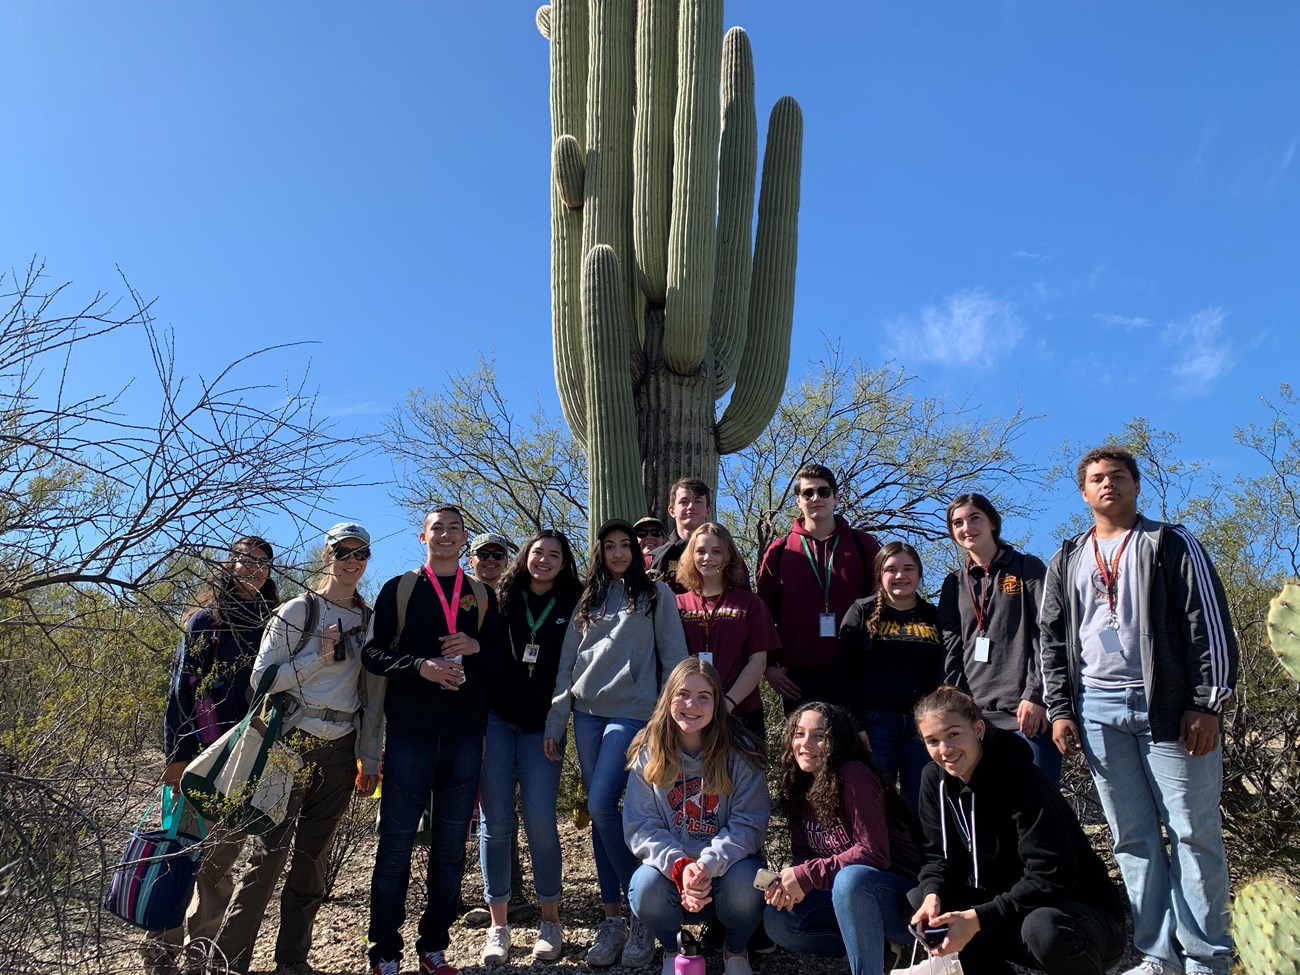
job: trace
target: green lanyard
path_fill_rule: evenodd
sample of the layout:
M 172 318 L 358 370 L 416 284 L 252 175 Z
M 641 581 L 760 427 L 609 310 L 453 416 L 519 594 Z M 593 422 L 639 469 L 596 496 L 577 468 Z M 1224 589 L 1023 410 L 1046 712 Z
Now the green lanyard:
M 536 643 L 538 632 L 549 616 L 557 601 L 557 595 L 552 595 L 542 612 L 539 618 L 534 618 L 527 595 L 524 599 L 526 620 L 530 632 L 529 643 Z
M 800 540 L 806 555 L 812 567 L 824 597 L 824 612 L 829 612 L 830 591 L 832 580 L 834 554 L 840 540 L 840 536 L 836 535 L 830 548 L 825 567 L 825 578 L 822 574 L 822 568 L 815 557 L 806 536 L 801 535 Z

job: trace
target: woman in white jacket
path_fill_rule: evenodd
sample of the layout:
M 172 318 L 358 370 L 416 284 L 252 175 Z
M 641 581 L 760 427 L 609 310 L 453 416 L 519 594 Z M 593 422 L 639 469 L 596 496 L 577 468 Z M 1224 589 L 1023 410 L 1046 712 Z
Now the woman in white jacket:
M 673 973 L 676 935 L 683 923 L 695 923 L 716 917 L 726 929 L 724 952 L 725 975 L 752 975 L 745 946 L 763 918 L 764 896 L 753 885 L 760 866 L 770 809 L 763 753 L 737 719 L 727 713 L 720 676 L 712 666 L 693 656 L 674 667 L 647 726 L 635 737 L 628 751 L 630 774 L 623 813 L 626 844 L 641 864 L 634 873 L 629 896 L 635 916 L 665 944 L 663 972 Z

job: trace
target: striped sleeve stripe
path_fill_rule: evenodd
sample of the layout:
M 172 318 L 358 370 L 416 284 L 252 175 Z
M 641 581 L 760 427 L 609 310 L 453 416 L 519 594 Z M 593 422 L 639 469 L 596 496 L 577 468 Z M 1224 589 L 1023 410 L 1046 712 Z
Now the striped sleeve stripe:
M 1223 610 L 1218 599 L 1208 558 L 1202 546 L 1192 533 L 1182 526 L 1176 526 L 1172 529 L 1184 541 L 1195 580 L 1204 616 L 1210 659 L 1210 706 L 1218 708 L 1231 695 L 1232 689 L 1227 686 L 1230 670 L 1229 653 L 1230 643 L 1227 633 Z

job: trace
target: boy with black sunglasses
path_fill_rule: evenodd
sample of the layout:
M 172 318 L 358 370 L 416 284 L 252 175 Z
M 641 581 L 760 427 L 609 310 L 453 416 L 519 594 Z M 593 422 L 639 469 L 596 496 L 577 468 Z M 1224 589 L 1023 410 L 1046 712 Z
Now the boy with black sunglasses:
M 794 489 L 799 512 L 788 535 L 773 540 L 760 560 L 757 593 L 767 605 L 781 637 L 781 649 L 770 655 L 765 677 L 781 698 L 787 715 L 803 702 L 820 700 L 841 703 L 834 667 L 840 622 L 853 602 L 871 593 L 874 561 L 881 545 L 874 535 L 852 528 L 843 517 L 834 513 L 839 489 L 833 472 L 822 464 L 804 464 L 795 474 Z

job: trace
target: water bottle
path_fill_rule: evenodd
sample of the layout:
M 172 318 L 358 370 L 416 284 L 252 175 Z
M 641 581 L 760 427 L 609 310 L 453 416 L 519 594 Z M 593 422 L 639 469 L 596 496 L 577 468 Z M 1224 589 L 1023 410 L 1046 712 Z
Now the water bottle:
M 705 975 L 706 965 L 701 946 L 690 932 L 684 929 L 680 929 L 677 938 L 677 945 L 678 953 L 674 963 L 674 969 L 675 975 Z

